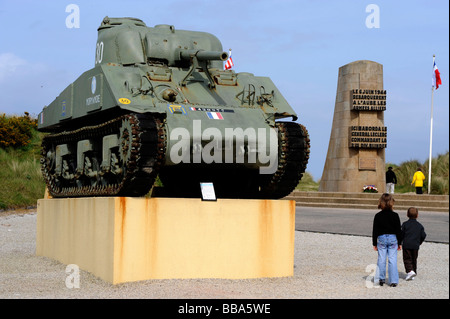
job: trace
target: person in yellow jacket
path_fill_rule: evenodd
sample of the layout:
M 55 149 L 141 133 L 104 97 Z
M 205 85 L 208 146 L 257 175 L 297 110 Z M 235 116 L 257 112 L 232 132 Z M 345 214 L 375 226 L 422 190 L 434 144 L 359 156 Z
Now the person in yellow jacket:
M 411 185 L 413 185 L 414 184 L 416 188 L 416 194 L 423 194 L 422 190 L 423 184 L 424 179 L 425 181 L 425 176 L 422 172 L 420 166 L 414 174 L 413 179 Z

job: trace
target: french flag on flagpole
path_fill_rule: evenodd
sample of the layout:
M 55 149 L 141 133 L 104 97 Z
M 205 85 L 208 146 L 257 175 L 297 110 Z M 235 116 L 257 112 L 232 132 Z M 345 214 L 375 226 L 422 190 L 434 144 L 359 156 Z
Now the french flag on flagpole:
M 436 64 L 433 58 L 433 66 L 432 81 L 432 85 L 434 88 L 435 86 L 437 90 L 442 83 L 441 80 L 440 73 Z
M 227 70 L 231 69 L 234 65 L 232 58 L 231 52 L 231 48 L 229 51 L 229 56 L 226 62 L 225 63 L 225 70 Z

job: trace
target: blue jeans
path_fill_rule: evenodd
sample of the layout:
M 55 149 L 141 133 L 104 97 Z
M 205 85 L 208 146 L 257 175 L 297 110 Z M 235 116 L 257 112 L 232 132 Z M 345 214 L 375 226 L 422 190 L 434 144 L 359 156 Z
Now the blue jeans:
M 377 268 L 374 279 L 374 282 L 377 283 L 381 280 L 382 281 L 386 281 L 386 256 L 388 260 L 388 271 L 389 281 L 392 285 L 393 283 L 398 284 L 399 278 L 397 264 L 397 253 L 398 245 L 396 235 L 390 234 L 386 234 L 384 235 L 380 235 L 377 239 L 378 259 L 377 264 Z

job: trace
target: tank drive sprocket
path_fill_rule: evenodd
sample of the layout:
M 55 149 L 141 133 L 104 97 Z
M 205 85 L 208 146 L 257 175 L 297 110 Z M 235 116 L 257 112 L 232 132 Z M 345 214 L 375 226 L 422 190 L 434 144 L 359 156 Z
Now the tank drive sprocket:
M 276 172 L 271 175 L 260 175 L 260 184 L 259 197 L 271 199 L 276 199 L 284 197 L 290 194 L 298 184 L 302 177 L 307 165 L 310 153 L 310 139 L 306 127 L 298 123 L 292 122 L 277 122 L 276 127 L 278 131 L 278 139 L 279 143 L 278 150 L 278 166 Z

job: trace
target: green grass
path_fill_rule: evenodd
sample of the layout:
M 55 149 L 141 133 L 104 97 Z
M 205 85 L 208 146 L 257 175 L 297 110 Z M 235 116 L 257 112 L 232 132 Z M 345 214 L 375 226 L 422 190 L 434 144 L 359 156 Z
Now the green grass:
M 0 209 L 8 209 L 32 206 L 36 206 L 37 199 L 43 197 L 45 189 L 45 184 L 41 174 L 39 158 L 40 158 L 40 146 L 42 134 L 34 130 L 30 145 L 18 149 L 8 148 L 0 148 Z
M 309 172 L 305 172 L 302 177 L 301 181 L 299 183 L 296 188 L 296 190 L 303 191 L 318 191 L 319 186 L 319 182 L 315 182 L 312 176 Z
M 427 160 L 422 163 L 417 160 L 410 160 L 401 163 L 399 166 L 391 163 L 386 163 L 386 168 L 392 166 L 398 180 L 398 183 L 395 187 L 396 192 L 404 193 L 409 192 L 415 192 L 415 187 L 411 184 L 412 178 L 418 167 L 420 167 L 426 178 L 425 180 L 423 189 L 424 193 L 428 193 L 429 160 Z M 432 158 L 431 169 L 432 169 L 431 176 L 431 194 L 449 195 L 449 152 L 444 154 L 440 154 L 436 157 Z

